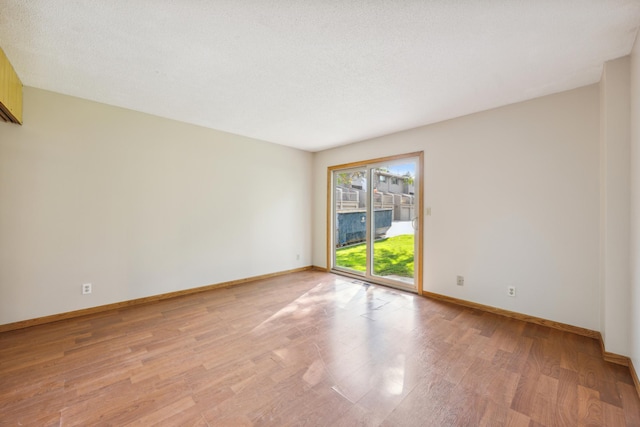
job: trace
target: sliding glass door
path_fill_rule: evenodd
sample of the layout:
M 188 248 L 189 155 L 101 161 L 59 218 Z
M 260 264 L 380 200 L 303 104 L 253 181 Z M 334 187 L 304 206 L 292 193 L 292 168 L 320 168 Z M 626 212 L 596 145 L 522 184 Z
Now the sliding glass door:
M 330 212 L 331 233 L 329 246 L 331 267 L 335 272 L 361 277 L 366 280 L 414 291 L 421 293 L 421 216 L 421 177 L 422 153 L 371 161 L 329 168 L 329 178 L 331 182 Z

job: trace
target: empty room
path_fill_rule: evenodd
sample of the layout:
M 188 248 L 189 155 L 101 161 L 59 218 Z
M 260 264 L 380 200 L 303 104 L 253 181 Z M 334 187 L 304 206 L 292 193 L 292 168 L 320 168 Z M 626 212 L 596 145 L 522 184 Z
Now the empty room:
M 470 1 L 167 2 L 0 0 L 0 426 L 186 425 L 209 426 L 640 426 L 640 0 Z

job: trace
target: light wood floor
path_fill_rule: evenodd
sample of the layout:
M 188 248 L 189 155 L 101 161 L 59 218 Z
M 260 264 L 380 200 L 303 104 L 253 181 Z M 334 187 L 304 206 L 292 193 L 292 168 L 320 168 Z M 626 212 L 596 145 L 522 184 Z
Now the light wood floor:
M 347 426 L 364 425 L 401 426 L 578 426 L 583 425 L 640 426 L 640 403 L 627 368 L 602 361 L 596 340 L 424 298 L 320 272 L 303 272 L 239 286 L 0 334 L 0 425 L 48 426 L 53 425 L 192 425 L 196 426 L 271 425 Z

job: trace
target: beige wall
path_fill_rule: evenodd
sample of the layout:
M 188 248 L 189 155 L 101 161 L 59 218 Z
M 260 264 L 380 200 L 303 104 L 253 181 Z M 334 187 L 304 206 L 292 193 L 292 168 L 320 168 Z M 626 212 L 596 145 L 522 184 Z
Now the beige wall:
M 629 235 L 630 215 L 630 136 L 630 118 L 629 114 L 630 90 L 629 56 L 605 63 L 600 85 L 600 132 L 601 196 L 600 209 L 601 213 L 600 242 L 600 250 L 601 324 L 600 328 L 607 350 L 614 353 L 629 355 L 630 292 Z
M 314 156 L 313 264 L 326 266 L 326 167 L 333 165 L 420 150 L 425 152 L 425 207 L 432 207 L 432 216 L 425 217 L 424 290 L 592 329 L 599 330 L 599 87 L 594 85 L 533 100 L 318 153 Z M 507 297 L 507 288 L 510 284 L 517 287 L 517 298 Z M 465 287 L 456 287 L 456 274 L 465 276 Z
M 310 218 L 312 157 L 310 153 L 27 87 L 24 93 L 24 127 L 0 122 L 0 324 L 311 265 Z M 93 283 L 93 295 L 81 296 L 81 283 Z
M 631 78 L 630 89 L 631 97 L 630 101 L 631 107 L 631 117 L 630 121 L 631 127 L 631 157 L 631 212 L 630 255 L 631 271 L 630 314 L 630 355 L 636 370 L 640 375 L 640 38 L 636 40 L 630 59 L 630 74 Z

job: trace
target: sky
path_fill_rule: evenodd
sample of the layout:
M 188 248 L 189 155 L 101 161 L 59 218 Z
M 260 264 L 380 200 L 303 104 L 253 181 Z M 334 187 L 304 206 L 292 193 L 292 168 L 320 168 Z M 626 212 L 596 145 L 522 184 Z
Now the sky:
M 409 163 L 401 164 L 400 165 L 388 166 L 387 167 L 390 172 L 395 174 L 402 175 L 406 174 L 406 172 L 409 172 L 411 176 L 415 177 L 415 164 L 412 162 Z

